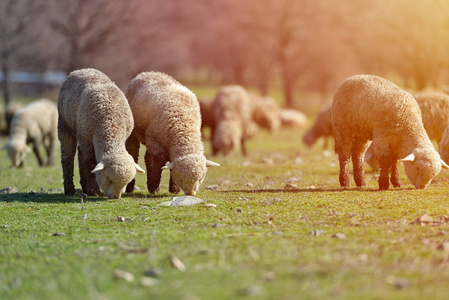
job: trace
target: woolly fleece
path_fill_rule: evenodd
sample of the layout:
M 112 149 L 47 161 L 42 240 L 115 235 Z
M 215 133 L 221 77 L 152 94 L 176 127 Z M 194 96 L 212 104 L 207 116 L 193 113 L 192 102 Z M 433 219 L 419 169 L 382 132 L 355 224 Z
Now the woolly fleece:
M 137 163 L 138 159 L 140 142 L 146 145 L 145 161 L 147 169 L 147 185 L 150 193 L 154 193 L 158 190 L 161 177 L 162 168 L 169 160 L 170 164 L 166 168 L 170 168 L 171 172 L 169 187 L 169 192 L 178 193 L 180 187 L 186 195 L 195 195 L 205 177 L 208 167 L 216 164 L 206 160 L 204 153 L 204 148 L 201 138 L 201 121 L 200 110 L 197 98 L 192 92 L 169 75 L 158 72 L 142 72 L 129 83 L 126 94 L 135 122 L 135 127 L 131 136 L 127 142 L 127 149 Z M 127 187 L 127 192 L 132 192 L 134 185 L 134 180 Z
M 116 85 L 103 73 L 94 69 L 82 69 L 71 72 L 60 88 L 58 100 L 58 134 L 61 144 L 61 157 L 63 172 L 65 194 L 74 194 L 73 174 L 74 158 L 77 145 L 80 175 L 80 181 L 83 192 L 89 195 L 99 195 L 99 187 L 110 198 L 119 198 L 127 185 L 135 176 L 137 168 L 132 157 L 126 152 L 125 143 L 133 128 L 133 120 L 131 110 L 124 95 Z
M 379 160 L 380 168 L 379 189 L 384 190 L 389 188 L 389 174 L 391 168 L 391 183 L 396 187 L 400 186 L 398 164 L 398 159 L 408 157 L 404 162 L 406 174 L 416 188 L 425 188 L 440 171 L 442 167 L 440 156 L 435 150 L 423 126 L 420 109 L 412 95 L 404 91 L 389 81 L 380 77 L 369 75 L 355 75 L 345 80 L 337 90 L 332 105 L 332 119 L 335 142 L 335 150 L 338 155 L 340 164 L 340 186 L 349 187 L 349 162 L 352 156 L 354 176 L 357 186 L 365 186 L 363 163 L 363 157 L 371 139 L 374 144 L 374 150 Z

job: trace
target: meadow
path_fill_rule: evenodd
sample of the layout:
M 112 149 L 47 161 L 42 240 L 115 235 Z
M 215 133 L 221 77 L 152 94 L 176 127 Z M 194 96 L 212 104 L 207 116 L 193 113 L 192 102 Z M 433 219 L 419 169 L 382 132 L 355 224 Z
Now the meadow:
M 59 152 L 54 167 L 39 168 L 34 155 L 27 155 L 24 168 L 12 169 L 5 151 L 0 152 L 0 188 L 15 187 L 19 192 L 11 194 L 0 194 L 0 299 L 324 299 L 446 299 L 449 291 L 449 234 L 449 171 L 444 169 L 426 190 L 415 190 L 401 169 L 402 188 L 377 191 L 377 175 L 366 166 L 367 187 L 341 189 L 338 182 L 338 160 L 332 149 L 324 150 L 320 142 L 307 150 L 301 140 L 305 129 L 285 128 L 273 135 L 261 130 L 248 144 L 249 157 L 242 157 L 239 152 L 226 157 L 211 157 L 210 143 L 205 139 L 206 157 L 221 163 L 220 167 L 210 168 L 197 196 L 206 203 L 188 207 L 166 207 L 157 205 L 176 195 L 168 193 L 168 174 L 164 170 L 160 193 L 148 195 L 145 175 L 137 174 L 137 184 L 142 189 L 117 200 L 110 200 L 105 197 L 83 197 L 80 191 L 74 196 L 64 196 Z M 75 169 L 75 184 L 79 189 L 79 177 Z M 433 219 L 415 221 L 425 214 Z M 0 149 L 6 142 L 6 138 L 0 138 Z

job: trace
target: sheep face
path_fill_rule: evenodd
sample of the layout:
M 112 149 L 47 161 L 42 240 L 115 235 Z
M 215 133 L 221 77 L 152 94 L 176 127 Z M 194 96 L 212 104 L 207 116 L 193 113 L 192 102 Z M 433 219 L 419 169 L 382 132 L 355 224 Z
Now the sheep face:
M 432 179 L 440 172 L 443 165 L 439 155 L 434 149 L 416 149 L 412 154 L 401 160 L 404 164 L 405 171 L 407 176 L 417 189 L 424 189 L 430 184 Z
M 22 163 L 25 157 L 27 152 L 31 152 L 31 149 L 23 143 L 16 142 L 12 141 L 14 142 L 10 142 L 3 148 L 8 151 L 8 155 L 12 163 L 13 167 L 19 167 Z
M 144 172 L 134 161 L 130 154 L 125 154 L 123 157 L 107 158 L 100 161 L 92 172 L 95 173 L 97 182 L 101 190 L 111 199 L 119 199 L 124 192 L 127 184 L 134 178 L 137 172 Z
M 176 159 L 174 161 L 163 167 L 163 169 L 171 169 L 171 176 L 176 185 L 187 195 L 195 196 L 206 175 L 207 171 L 207 167 L 212 166 L 220 166 L 213 162 L 209 161 L 202 155 L 187 155 Z

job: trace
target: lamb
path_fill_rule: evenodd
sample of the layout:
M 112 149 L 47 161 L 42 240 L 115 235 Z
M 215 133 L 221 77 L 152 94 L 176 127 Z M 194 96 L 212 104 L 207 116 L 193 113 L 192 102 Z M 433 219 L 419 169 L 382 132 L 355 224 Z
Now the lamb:
M 442 137 L 442 138 L 439 144 L 439 152 L 441 157 L 444 162 L 449 161 L 449 125 L 448 128 L 447 126 L 443 132 Z
M 443 132 L 449 124 L 449 95 L 441 92 L 426 92 L 424 93 L 418 93 L 414 95 L 414 99 L 415 98 L 421 110 L 424 127 L 428 135 L 431 140 L 436 140 L 438 144 L 442 138 Z
M 340 186 L 349 187 L 349 162 L 352 156 L 354 176 L 357 187 L 365 186 L 363 163 L 363 157 L 371 139 L 374 144 L 374 150 L 379 160 L 380 167 L 379 190 L 386 190 L 389 186 L 389 175 L 391 168 L 391 182 L 395 188 L 400 186 L 398 163 L 399 157 L 405 157 L 399 161 L 404 162 L 405 173 L 416 188 L 426 188 L 434 177 L 444 168 L 449 168 L 441 159 L 438 153 L 434 148 L 424 128 L 419 107 L 412 95 L 404 91 L 389 81 L 380 77 L 369 75 L 355 75 L 345 80 L 336 91 L 332 106 L 332 120 L 335 143 L 335 151 L 338 155 L 340 166 Z
M 245 142 L 254 135 L 257 130 L 257 126 L 252 120 L 252 114 L 251 99 L 248 93 L 242 86 L 235 85 L 225 86 L 220 88 L 214 101 L 214 117 L 216 125 L 212 139 L 212 149 L 214 156 L 220 152 L 226 155 L 237 149 L 238 145 L 241 145 L 242 154 L 246 157 L 247 153 Z
M 281 125 L 281 121 L 279 113 L 279 107 L 273 98 L 267 96 L 263 97 L 257 97 L 253 96 L 251 101 L 252 111 L 252 120 L 259 126 L 271 132 L 275 132 L 279 129 Z
M 143 169 L 136 164 L 125 148 L 125 142 L 131 133 L 134 123 L 131 110 L 123 93 L 106 75 L 96 69 L 82 69 L 71 72 L 60 88 L 58 99 L 58 135 L 61 145 L 61 156 L 64 184 L 64 191 L 67 196 L 75 193 L 75 188 L 73 182 L 74 160 L 77 144 L 81 187 L 84 193 L 91 196 L 100 195 L 99 187 L 109 198 L 119 199 L 126 186 L 135 176 L 136 172 L 144 173 Z
M 26 145 L 30 143 L 33 145 L 33 150 L 40 166 L 49 166 L 53 165 L 54 159 L 55 145 L 57 133 L 57 110 L 56 106 L 51 100 L 45 99 L 40 99 L 32 102 L 15 113 L 13 119 L 12 117 L 9 140 L 3 149 L 7 151 L 13 167 L 17 167 L 22 166 L 26 153 L 32 150 Z M 40 154 L 39 149 L 43 143 L 47 156 L 46 163 Z
M 198 99 L 199 104 L 200 108 L 201 118 L 201 129 L 203 133 L 203 128 L 209 127 L 210 129 L 210 134 L 211 140 L 213 135 L 215 127 L 215 121 L 213 115 L 213 100 L 205 99 Z
M 284 127 L 304 127 L 307 125 L 308 121 L 307 116 L 302 112 L 298 110 L 294 109 L 291 109 L 283 108 L 279 110 L 279 114 L 281 122 L 281 126 Z
M 160 183 L 162 169 L 170 169 L 169 192 L 178 193 L 180 187 L 186 195 L 195 195 L 204 179 L 207 172 L 207 167 L 220 165 L 206 159 L 204 155 L 204 148 L 201 138 L 201 121 L 200 110 L 197 98 L 192 92 L 169 75 L 158 72 L 143 72 L 136 76 L 129 84 L 126 91 L 126 96 L 132 111 L 136 126 L 126 144 L 127 149 L 137 164 L 140 143 L 146 145 L 145 163 L 147 168 L 147 183 L 148 191 L 153 194 L 157 192 Z M 135 182 L 133 179 L 127 187 L 127 192 L 133 192 Z M 166 162 L 170 163 L 165 166 Z
M 328 105 L 322 109 L 319 113 L 312 127 L 306 131 L 303 137 L 303 141 L 309 149 L 321 136 L 325 139 L 323 147 L 326 149 L 328 145 L 328 139 L 332 139 L 333 135 L 332 129 L 331 112 L 332 105 Z

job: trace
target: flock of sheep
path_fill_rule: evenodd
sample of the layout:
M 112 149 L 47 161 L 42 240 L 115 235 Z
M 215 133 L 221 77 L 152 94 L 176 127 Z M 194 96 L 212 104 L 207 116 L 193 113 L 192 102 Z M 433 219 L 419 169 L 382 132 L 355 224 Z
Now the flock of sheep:
M 280 126 L 291 124 L 304 125 L 308 120 L 299 112 L 280 109 L 271 97 L 256 98 L 239 86 L 222 86 L 213 101 L 198 100 L 190 90 L 168 75 L 158 72 L 142 72 L 131 81 L 124 94 L 104 73 L 94 69 L 81 69 L 71 73 L 61 86 L 56 107 L 52 101 L 43 99 L 33 102 L 17 112 L 12 119 L 9 139 L 4 148 L 15 167 L 21 166 L 26 152 L 32 151 L 27 145 L 31 143 L 40 166 L 53 164 L 56 139 L 60 141 L 65 195 L 74 194 L 74 159 L 77 148 L 81 190 L 88 195 L 99 195 L 101 190 L 110 198 L 119 198 L 123 192 L 131 193 L 134 189 L 136 172 L 146 173 L 138 164 L 140 143 L 146 146 L 145 160 L 148 192 L 157 193 L 163 169 L 170 169 L 169 192 L 177 193 L 181 190 L 187 195 L 195 195 L 206 176 L 207 168 L 220 165 L 205 158 L 201 129 L 210 126 L 212 152 L 226 155 L 240 146 L 243 155 L 248 154 L 244 143 L 255 134 L 259 127 L 275 132 Z M 352 159 L 356 186 L 365 186 L 364 165 L 365 160 L 376 170 L 380 166 L 379 189 L 388 189 L 390 181 L 394 187 L 399 187 L 399 161 L 403 161 L 406 174 L 416 188 L 426 188 L 442 168 L 449 168 L 445 161 L 449 156 L 449 96 L 442 93 L 409 94 L 384 78 L 370 75 L 356 75 L 345 80 L 337 90 L 332 104 L 319 113 L 314 124 L 303 136 L 304 143 L 310 148 L 319 137 L 333 137 L 340 165 L 340 186 L 349 187 L 349 164 Z M 43 143 L 47 153 L 46 163 L 40 155 L 39 148 Z M 439 142 L 439 153 L 434 149 L 431 138 Z

